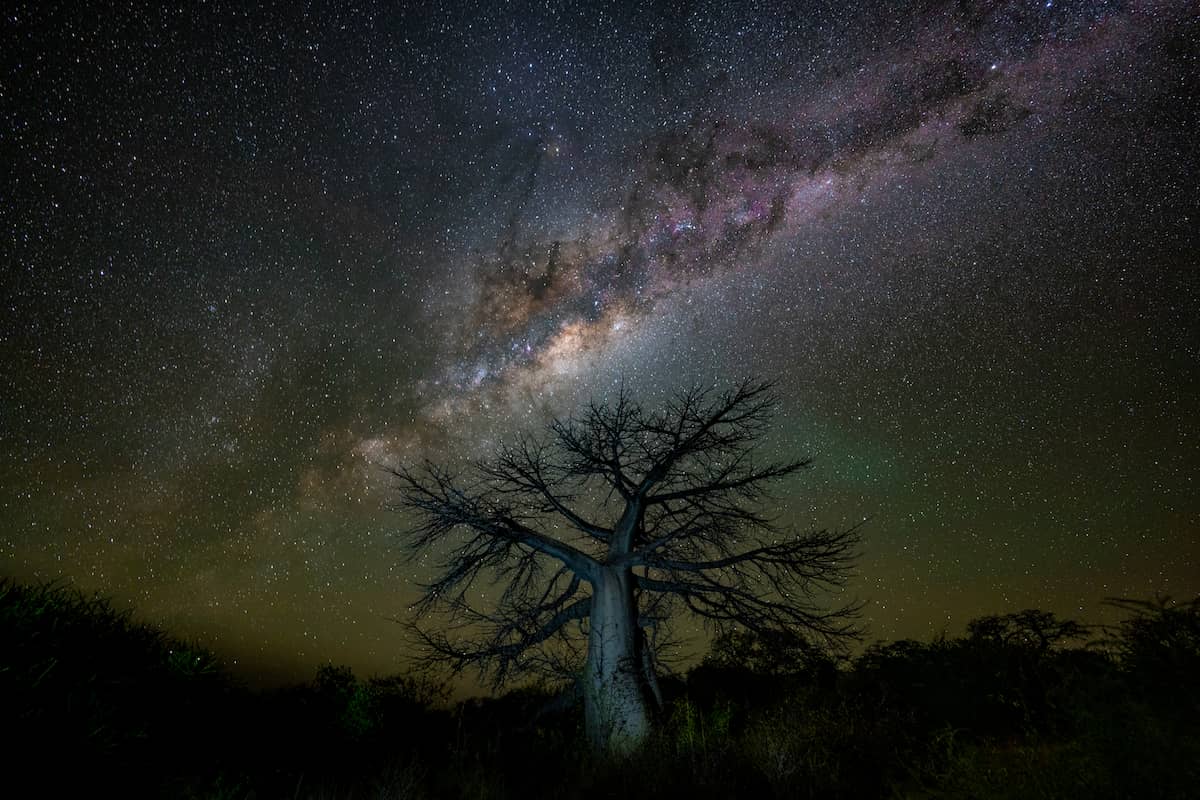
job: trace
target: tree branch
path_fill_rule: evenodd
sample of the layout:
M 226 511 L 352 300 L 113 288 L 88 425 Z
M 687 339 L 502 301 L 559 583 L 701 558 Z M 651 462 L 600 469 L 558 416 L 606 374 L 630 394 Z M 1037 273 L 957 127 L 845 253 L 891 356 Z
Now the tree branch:
M 831 645 L 858 635 L 855 602 L 827 609 L 824 596 L 843 589 L 858 542 L 858 529 L 790 534 L 760 509 L 772 485 L 810 466 L 810 459 L 756 463 L 757 449 L 776 404 L 771 383 L 746 381 L 723 393 L 701 388 L 679 393 L 660 411 L 650 414 L 628 398 L 623 387 L 612 404 L 591 403 L 582 416 L 552 422 L 546 439 L 524 437 L 471 467 L 465 479 L 428 461 L 415 470 L 392 469 L 400 490 L 396 507 L 414 515 L 404 543 L 413 559 L 437 556 L 436 572 L 416 605 L 418 612 L 442 611 L 449 619 L 440 632 L 415 629 L 430 658 L 458 670 L 472 664 L 491 674 L 498 684 L 514 669 L 560 668 L 577 654 L 568 623 L 588 617 L 592 603 L 583 583 L 595 584 L 602 570 L 630 570 L 637 586 L 629 612 L 642 622 L 667 623 L 674 612 L 687 612 L 718 625 L 735 624 L 768 636 L 819 639 Z M 472 589 L 481 577 L 499 588 L 492 596 Z M 486 613 L 474 607 L 482 596 L 492 604 Z
M 502 552 L 506 555 L 512 546 L 523 547 L 555 558 L 579 574 L 590 576 L 599 565 L 594 558 L 567 543 L 554 539 L 535 530 L 524 523 L 518 510 L 485 492 L 473 493 L 456 485 L 454 476 L 426 461 L 423 477 L 401 467 L 389 470 L 399 480 L 400 500 L 397 507 L 417 512 L 419 521 L 408 547 L 416 555 L 423 553 L 428 546 L 441 542 L 453 531 L 461 527 L 477 535 L 468 544 L 477 544 L 481 538 L 495 543 L 491 548 L 467 547 L 468 551 L 478 551 L 472 560 L 493 561 L 492 556 Z

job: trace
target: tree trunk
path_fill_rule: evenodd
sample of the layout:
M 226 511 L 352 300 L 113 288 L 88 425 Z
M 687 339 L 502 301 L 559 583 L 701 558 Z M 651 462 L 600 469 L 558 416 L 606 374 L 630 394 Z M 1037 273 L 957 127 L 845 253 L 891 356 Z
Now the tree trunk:
M 594 581 L 586 667 L 583 681 L 586 731 L 591 744 L 600 751 L 616 754 L 627 754 L 638 748 L 649 733 L 651 720 L 643 664 L 641 631 L 638 627 L 632 576 L 629 568 L 604 567 Z

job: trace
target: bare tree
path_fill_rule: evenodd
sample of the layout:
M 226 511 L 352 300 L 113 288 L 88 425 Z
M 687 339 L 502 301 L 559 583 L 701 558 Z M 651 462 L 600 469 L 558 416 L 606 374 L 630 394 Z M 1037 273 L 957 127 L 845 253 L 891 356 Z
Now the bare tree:
M 414 559 L 440 554 L 440 574 L 425 588 L 418 612 L 445 611 L 445 625 L 418 629 L 431 657 L 458 669 L 477 666 L 499 685 L 515 671 L 549 666 L 571 645 L 587 638 L 582 681 L 587 734 L 595 747 L 616 753 L 634 749 L 648 733 L 658 693 L 648 629 L 678 612 L 689 613 L 721 628 L 736 626 L 774 638 L 819 642 L 836 647 L 857 636 L 857 603 L 825 608 L 822 595 L 844 586 L 859 542 L 858 530 L 798 532 L 780 525 L 760 509 L 770 485 L 810 466 L 810 460 L 762 462 L 756 452 L 777 403 L 770 383 L 745 382 L 724 393 L 698 389 L 676 394 L 660 411 L 646 411 L 623 391 L 611 404 L 592 403 L 581 416 L 553 422 L 544 438 L 527 436 L 459 474 L 432 463 L 393 470 L 399 485 L 399 507 L 415 515 L 405 543 Z

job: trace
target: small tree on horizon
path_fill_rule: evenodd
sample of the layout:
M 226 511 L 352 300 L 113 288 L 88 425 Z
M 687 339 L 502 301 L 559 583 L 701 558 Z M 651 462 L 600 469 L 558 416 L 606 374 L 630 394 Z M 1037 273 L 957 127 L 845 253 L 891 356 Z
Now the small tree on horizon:
M 427 460 L 419 468 L 394 468 L 400 496 L 396 507 L 414 515 L 405 543 L 411 557 L 441 556 L 438 575 L 424 588 L 417 612 L 445 611 L 445 624 L 432 630 L 414 625 L 430 659 L 458 670 L 476 666 L 498 686 L 516 672 L 546 665 L 579 640 L 586 640 L 582 686 L 587 737 L 598 750 L 622 754 L 636 748 L 649 732 L 658 693 L 648 629 L 682 611 L 722 629 L 735 625 L 775 641 L 818 642 L 838 649 L 861 633 L 855 624 L 860 604 L 823 605 L 823 595 L 845 586 L 859 542 L 858 530 L 800 532 L 781 525 L 758 509 L 773 484 L 810 466 L 810 459 L 760 463 L 756 452 L 777 404 L 771 383 L 746 381 L 723 393 L 696 388 L 675 394 L 660 411 L 647 411 L 622 390 L 612 404 L 591 403 L 580 417 L 553 420 L 544 439 L 527 435 L 459 474 Z M 479 589 L 485 582 L 499 591 L 491 598 Z

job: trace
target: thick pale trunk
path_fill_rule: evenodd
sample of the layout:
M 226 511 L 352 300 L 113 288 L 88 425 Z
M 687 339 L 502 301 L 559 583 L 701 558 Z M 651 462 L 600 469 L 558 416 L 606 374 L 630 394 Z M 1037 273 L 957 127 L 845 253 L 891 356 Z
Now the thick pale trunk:
M 594 581 L 586 668 L 584 678 L 585 722 L 588 737 L 594 747 L 606 752 L 624 754 L 633 751 L 644 741 L 650 730 L 651 718 L 647 697 L 648 686 L 644 667 L 642 634 L 638 625 L 631 573 L 627 568 L 604 568 Z

